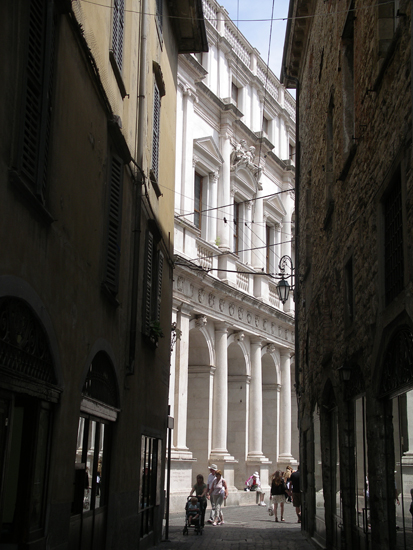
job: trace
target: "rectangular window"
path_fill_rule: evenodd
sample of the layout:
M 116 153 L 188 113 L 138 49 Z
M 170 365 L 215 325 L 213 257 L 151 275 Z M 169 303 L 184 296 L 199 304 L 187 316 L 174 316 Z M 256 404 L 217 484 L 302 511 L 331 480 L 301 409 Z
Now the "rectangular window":
M 387 306 L 401 292 L 404 286 L 404 263 L 403 240 L 402 192 L 401 191 L 401 173 L 399 168 L 391 184 L 389 192 L 387 193 L 383 202 L 384 226 L 384 261 L 385 283 L 385 301 Z
M 104 281 L 104 285 L 111 294 L 117 294 L 118 290 L 119 271 L 119 267 L 121 248 L 121 225 L 122 203 L 123 171 L 123 163 L 119 157 L 112 155 L 111 162 L 109 182 L 109 195 L 107 237 L 106 266 Z
M 160 504 L 161 490 L 162 454 L 162 440 L 142 435 L 141 442 L 140 489 L 141 532 L 140 533 L 141 538 L 148 534 L 154 530 L 154 508 Z
M 143 333 L 149 336 L 152 328 L 159 327 L 161 308 L 162 286 L 163 267 L 164 255 L 157 247 L 154 237 L 151 231 L 147 230 L 146 239 L 146 253 L 145 274 L 143 320 Z
M 263 117 L 262 126 L 262 130 L 264 134 L 266 134 L 268 136 L 269 121 L 268 120 L 264 115 Z
M 202 218 L 202 202 L 203 182 L 203 178 L 197 173 L 195 173 L 194 199 L 194 223 L 197 228 L 201 230 Z
M 239 228 L 240 220 L 240 204 L 236 202 L 234 202 L 233 211 L 233 252 L 236 254 L 240 253 L 239 252 L 240 238 L 240 232 Z
M 154 89 L 154 96 L 153 119 L 153 130 L 152 153 L 152 167 L 153 175 L 158 183 L 159 152 L 160 126 L 160 117 L 161 101 L 161 97 L 158 85 L 155 80 Z
M 162 4 L 163 0 L 156 0 L 156 7 L 157 23 L 159 32 L 162 34 L 163 26 L 163 6 Z
M 120 73 L 122 72 L 123 58 L 123 51 L 124 29 L 124 0 L 114 0 L 113 17 L 112 40 L 112 49 L 115 60 Z
M 344 273 L 345 279 L 345 323 L 347 327 L 351 326 L 353 322 L 354 316 L 354 300 L 353 277 L 353 263 L 352 258 L 346 264 Z
M 238 96 L 239 90 L 235 83 L 233 81 L 232 83 L 231 92 L 231 97 L 233 102 L 237 107 L 238 105 Z
M 19 147 L 18 170 L 24 181 L 43 204 L 45 203 L 48 162 L 48 156 L 50 141 L 52 105 L 53 94 L 55 39 L 54 3 L 50 0 L 39 0 L 30 2 L 27 35 L 27 54 L 25 76 L 23 85 L 22 122 Z

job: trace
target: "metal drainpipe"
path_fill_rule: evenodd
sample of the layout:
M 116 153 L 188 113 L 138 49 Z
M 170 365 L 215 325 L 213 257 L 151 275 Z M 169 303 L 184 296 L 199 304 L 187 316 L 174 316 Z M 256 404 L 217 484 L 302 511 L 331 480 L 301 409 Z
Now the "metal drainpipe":
M 138 114 L 137 142 L 136 153 L 136 161 L 133 161 L 139 172 L 136 186 L 135 209 L 135 223 L 133 241 L 133 256 L 131 306 L 130 340 L 129 349 L 129 374 L 134 374 L 135 362 L 137 327 L 138 303 L 140 242 L 141 234 L 141 208 L 142 186 L 144 182 L 145 174 L 143 170 L 143 159 L 144 141 L 146 134 L 146 85 L 147 81 L 146 74 L 147 40 L 149 24 L 148 5 L 148 0 L 142 0 L 142 21 L 141 38 L 138 99 L 139 103 Z

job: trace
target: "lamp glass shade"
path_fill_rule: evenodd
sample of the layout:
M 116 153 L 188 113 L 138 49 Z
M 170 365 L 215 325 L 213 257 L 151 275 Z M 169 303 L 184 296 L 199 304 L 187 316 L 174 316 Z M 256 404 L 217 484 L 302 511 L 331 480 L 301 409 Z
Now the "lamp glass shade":
M 278 282 L 277 286 L 277 290 L 278 296 L 280 300 L 283 304 L 288 300 L 290 287 L 288 281 L 283 278 Z

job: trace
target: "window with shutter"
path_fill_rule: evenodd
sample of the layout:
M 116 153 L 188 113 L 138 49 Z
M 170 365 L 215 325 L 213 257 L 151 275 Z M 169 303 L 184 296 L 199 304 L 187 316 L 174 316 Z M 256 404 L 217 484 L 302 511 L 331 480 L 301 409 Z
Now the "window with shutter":
M 158 29 L 160 35 L 162 35 L 163 21 L 163 10 L 162 1 L 164 0 L 156 0 L 156 10 L 157 18 L 156 16 Z
M 22 123 L 20 139 L 18 162 L 18 172 L 38 198 L 44 204 L 47 179 L 48 157 L 50 139 L 53 90 L 53 77 L 55 32 L 54 7 L 52 0 L 32 0 L 30 3 L 27 34 L 27 52 L 22 109 Z
M 104 282 L 108 290 L 113 294 L 118 293 L 119 273 L 119 264 L 121 249 L 120 243 L 121 239 L 121 224 L 122 202 L 123 163 L 119 158 L 113 155 L 111 161 L 110 179 L 109 186 L 109 206 L 108 210 L 107 243 L 106 269 Z
M 124 0 L 114 0 L 113 18 L 112 41 L 112 48 L 115 60 L 117 64 L 119 71 L 122 72 L 123 56 L 123 49 L 124 27 Z
M 161 250 L 157 250 L 157 245 L 154 236 L 150 230 L 147 230 L 146 239 L 146 253 L 145 276 L 143 319 L 143 332 L 148 335 L 150 334 L 152 325 L 160 321 L 161 311 L 162 283 L 164 256 Z
M 155 81 L 154 90 L 154 102 L 153 125 L 153 133 L 152 156 L 152 170 L 155 177 L 157 182 L 158 180 L 159 151 L 159 143 L 160 121 L 160 115 L 161 101 L 159 87 Z

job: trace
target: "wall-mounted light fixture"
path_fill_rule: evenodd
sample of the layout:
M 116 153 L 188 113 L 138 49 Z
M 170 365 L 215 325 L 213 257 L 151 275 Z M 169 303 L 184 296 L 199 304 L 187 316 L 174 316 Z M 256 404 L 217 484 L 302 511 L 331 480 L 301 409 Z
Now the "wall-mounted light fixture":
M 291 257 L 287 255 L 281 257 L 279 264 L 279 269 L 280 273 L 278 275 L 280 279 L 277 285 L 277 293 L 280 300 L 283 304 L 288 300 L 290 290 L 294 290 L 294 285 L 289 285 L 288 279 L 292 279 L 293 275 L 294 269 Z M 286 268 L 288 263 L 290 266 L 290 273 L 288 276 L 286 273 Z

